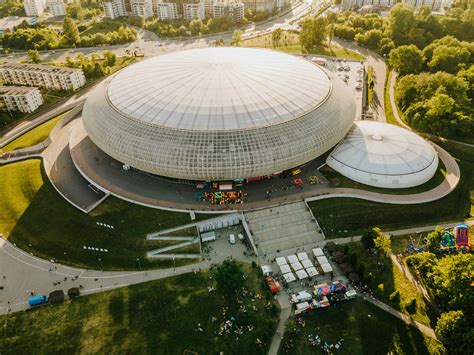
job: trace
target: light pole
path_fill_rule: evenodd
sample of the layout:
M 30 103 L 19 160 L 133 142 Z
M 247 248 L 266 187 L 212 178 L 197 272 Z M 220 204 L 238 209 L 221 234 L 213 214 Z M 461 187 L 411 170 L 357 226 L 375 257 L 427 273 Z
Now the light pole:
M 99 260 L 101 267 L 102 272 L 104 268 L 103 267 L 102 259 L 100 258 L 99 257 L 98 262 Z
M 67 252 L 64 252 L 64 254 L 68 262 L 69 264 L 70 262 L 70 260 L 68 256 Z
M 140 271 L 142 271 L 141 262 L 140 264 L 140 260 L 138 257 L 136 260 L 138 263 Z

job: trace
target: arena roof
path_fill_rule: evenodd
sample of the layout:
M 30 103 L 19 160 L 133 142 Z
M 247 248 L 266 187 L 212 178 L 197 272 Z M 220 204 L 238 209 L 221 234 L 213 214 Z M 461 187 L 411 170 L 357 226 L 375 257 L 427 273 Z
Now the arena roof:
M 149 59 L 124 69 L 115 76 L 102 82 L 87 99 L 82 116 L 86 132 L 95 145 L 115 159 L 140 170 L 163 176 L 191 180 L 226 180 L 267 175 L 289 169 L 314 159 L 335 146 L 351 128 L 356 112 L 355 100 L 351 89 L 334 74 L 302 58 L 262 49 L 232 48 L 210 48 L 184 51 Z M 193 72 L 201 73 L 200 80 L 193 80 Z M 174 96 L 172 103 L 167 98 Z
M 245 48 L 204 48 L 171 53 L 155 57 L 132 66 L 116 75 L 108 86 L 107 95 L 112 105 L 120 112 L 138 120 L 171 128 L 184 129 L 220 130 L 252 128 L 281 123 L 301 116 L 322 103 L 331 91 L 331 83 L 325 72 L 311 63 L 292 56 L 273 51 Z
M 386 188 L 404 188 L 419 185 L 431 179 L 437 170 L 438 164 L 437 154 L 433 147 L 425 140 L 416 134 L 400 127 L 384 123 L 371 121 L 357 121 L 344 139 L 331 153 L 327 159 L 327 164 L 332 168 L 343 175 L 355 181 L 368 185 Z

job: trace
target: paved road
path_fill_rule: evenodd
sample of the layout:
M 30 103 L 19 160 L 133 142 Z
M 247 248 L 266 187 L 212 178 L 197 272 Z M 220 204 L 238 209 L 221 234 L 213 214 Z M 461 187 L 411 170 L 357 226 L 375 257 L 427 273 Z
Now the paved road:
M 272 339 L 269 350 L 268 355 L 275 355 L 277 354 L 280 347 L 281 341 L 283 337 L 285 329 L 285 326 L 291 314 L 292 309 L 290 305 L 286 307 L 281 309 L 279 321 L 276 331 Z M 287 298 L 286 292 L 284 295 Z

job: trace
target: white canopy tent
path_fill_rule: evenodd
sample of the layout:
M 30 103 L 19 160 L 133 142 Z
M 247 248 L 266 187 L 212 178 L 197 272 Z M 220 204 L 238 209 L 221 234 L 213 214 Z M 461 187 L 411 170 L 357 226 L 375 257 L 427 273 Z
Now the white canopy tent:
M 298 279 L 302 280 L 303 279 L 307 278 L 308 276 L 308 275 L 305 270 L 302 269 L 296 272 L 296 273 L 298 277 Z
M 286 261 L 285 257 L 277 257 L 276 260 L 277 265 L 279 266 L 283 265 L 287 265 L 287 261 Z
M 302 261 L 307 260 L 309 259 L 307 253 L 305 252 L 301 252 L 297 254 L 299 260 Z
M 300 261 L 298 260 L 297 256 L 294 254 L 290 255 L 288 255 L 287 258 L 290 264 L 296 263 Z
M 281 265 L 280 268 L 282 274 L 290 273 L 291 271 L 291 269 L 289 265 L 285 264 L 286 265 Z
M 292 263 L 291 266 L 295 272 L 296 271 L 303 269 L 303 267 L 301 263 L 299 262 L 295 262 L 297 263 Z
M 307 268 L 306 271 L 307 272 L 309 276 L 314 277 L 312 276 L 317 276 L 319 274 L 315 267 L 309 267 L 311 268 Z
M 286 282 L 288 283 L 292 282 L 296 280 L 296 278 L 292 272 L 290 272 L 283 275 L 283 276 Z
M 329 263 L 328 259 L 324 256 L 321 256 L 317 257 L 317 260 L 319 264 L 327 264 Z
M 324 273 L 328 273 L 333 271 L 333 269 L 329 263 L 325 263 L 320 265 Z
M 312 249 L 312 251 L 315 257 L 317 258 L 319 256 L 324 256 L 324 252 L 323 252 L 322 248 L 318 248 L 320 247 Z
M 304 260 L 301 262 L 304 268 L 306 268 L 306 269 L 314 266 L 312 262 L 308 259 L 306 260 Z

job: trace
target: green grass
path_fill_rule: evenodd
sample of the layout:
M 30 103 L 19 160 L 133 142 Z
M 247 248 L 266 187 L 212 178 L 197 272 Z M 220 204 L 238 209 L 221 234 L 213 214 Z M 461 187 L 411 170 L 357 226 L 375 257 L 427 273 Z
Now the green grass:
M 395 118 L 394 114 L 390 100 L 390 92 L 389 92 L 391 76 L 392 74 L 391 70 L 387 66 L 386 75 L 386 79 L 384 89 L 384 102 L 386 119 L 387 123 L 389 123 L 395 125 L 400 126 L 399 122 Z
M 107 33 L 117 31 L 122 25 L 123 27 L 123 23 L 117 21 L 107 20 L 102 20 L 93 24 L 86 30 L 81 33 L 81 36 L 88 36 L 93 35 L 97 33 L 102 33 L 106 34 Z
M 368 66 L 367 77 L 367 86 L 368 90 L 367 91 L 367 105 L 370 106 L 372 105 L 374 96 L 374 84 L 375 86 L 374 79 L 374 71 L 373 66 Z
M 309 344 L 308 339 L 308 334 L 319 335 L 323 341 L 334 344 L 343 337 L 342 348 L 333 352 L 337 354 L 438 354 L 445 353 L 444 348 L 439 342 L 425 336 L 416 329 L 406 324 L 373 305 L 360 299 L 339 303 L 336 307 L 316 310 L 311 314 L 304 317 L 306 324 L 298 333 L 285 334 L 279 354 L 296 354 L 300 355 L 313 354 L 323 354 L 322 350 Z M 284 349 L 284 345 L 291 337 L 294 345 L 288 353 Z
M 159 222 L 162 229 L 174 227 L 192 222 L 188 214 L 152 209 L 132 204 L 110 197 L 89 215 L 78 210 L 65 201 L 54 189 L 41 169 L 41 162 L 37 160 L 29 160 L 0 167 L 0 231 L 19 247 L 40 257 L 47 259 L 55 258 L 62 263 L 89 268 L 99 268 L 98 257 L 102 260 L 105 269 L 138 269 L 136 258 L 142 258 L 141 266 L 145 268 L 170 267 L 174 264 L 172 260 L 149 261 L 144 258 L 147 251 L 169 245 L 164 241 L 146 241 L 146 234 L 159 230 Z M 101 253 L 84 250 L 82 246 L 89 246 L 108 249 L 110 253 Z M 96 221 L 115 226 L 114 230 L 97 226 Z M 176 260 L 177 266 L 192 262 L 195 260 Z
M 417 321 L 428 326 L 435 327 L 435 317 L 434 315 L 422 296 L 408 279 L 404 275 L 396 265 L 387 257 L 383 257 L 378 253 L 375 255 L 367 251 L 361 242 L 354 242 L 347 245 L 347 254 L 354 254 L 356 258 L 354 268 L 359 271 L 359 265 L 363 264 L 364 275 L 363 282 L 369 286 L 380 300 Z M 405 309 L 405 305 L 414 297 L 417 302 L 417 308 L 416 313 L 411 314 Z M 391 299 L 390 295 L 397 289 L 401 297 Z M 341 251 L 346 248 L 344 244 L 344 248 L 340 247 Z M 393 236 L 392 241 L 398 238 Z
M 7 152 L 31 146 L 38 144 L 45 140 L 49 135 L 53 128 L 66 113 L 64 113 L 34 128 L 8 144 L 8 145 L 1 149 L 5 152 Z
M 418 193 L 428 191 L 438 186 L 445 180 L 446 170 L 444 163 L 440 160 L 439 161 L 438 169 L 433 177 L 425 183 L 421 185 L 408 188 L 395 189 L 391 189 L 375 187 L 356 182 L 346 177 L 335 171 L 327 165 L 320 169 L 320 172 L 329 180 L 335 178 L 339 179 L 340 184 L 336 187 L 347 188 L 351 188 L 387 194 L 400 195 L 405 195 Z
M 30 353 L 67 354 L 77 353 L 88 354 L 98 353 L 103 354 L 151 354 L 182 355 L 186 349 L 193 352 L 188 354 L 215 354 L 217 350 L 227 354 L 243 353 L 248 354 L 265 354 L 278 319 L 278 310 L 274 300 L 269 297 L 271 308 L 266 308 L 268 294 L 266 290 L 260 288 L 262 284 L 256 270 L 245 264 L 246 284 L 251 292 L 263 294 L 263 299 L 259 300 L 250 296 L 240 297 L 247 308 L 247 312 L 239 311 L 239 305 L 233 297 L 223 297 L 218 291 L 209 293 L 207 287 L 214 286 L 211 272 L 205 271 L 196 274 L 192 273 L 81 297 L 72 302 L 68 301 L 58 306 L 42 308 L 0 317 L 0 348 L 3 354 L 26 354 Z M 228 320 L 232 315 L 235 319 L 235 323 L 242 326 L 253 325 L 254 331 L 246 331 L 236 339 L 237 335 L 233 332 L 229 335 L 217 335 L 221 323 Z M 228 307 L 228 312 L 223 316 L 223 307 Z M 256 345 L 257 338 L 262 341 L 263 345 Z M 197 331 L 199 322 L 203 331 Z M 256 307 L 259 311 L 253 311 L 252 306 Z M 216 317 L 216 321 L 212 322 L 212 317 Z
M 302 54 L 304 53 L 299 42 L 299 35 L 288 31 L 284 31 L 279 46 L 274 46 L 272 42 L 272 38 L 271 34 L 265 34 L 265 35 L 249 39 L 243 41 L 242 46 L 247 47 L 269 48 L 289 53 L 298 54 Z M 363 56 L 357 53 L 344 48 L 333 45 L 329 48 L 326 46 L 318 46 L 313 50 L 309 51 L 309 54 L 323 55 L 336 57 L 344 59 L 364 60 Z

